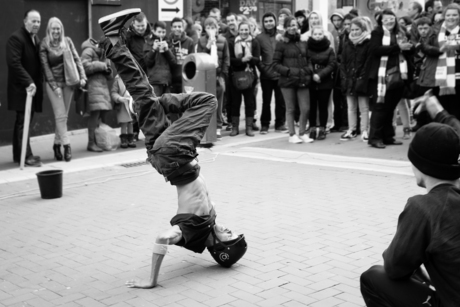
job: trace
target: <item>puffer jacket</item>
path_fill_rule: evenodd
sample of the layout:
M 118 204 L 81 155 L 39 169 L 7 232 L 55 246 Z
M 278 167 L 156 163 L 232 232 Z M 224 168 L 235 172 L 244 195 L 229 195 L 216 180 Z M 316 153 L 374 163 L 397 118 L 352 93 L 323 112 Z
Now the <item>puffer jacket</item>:
M 81 58 L 84 69 L 88 79 L 87 86 L 88 93 L 87 106 L 87 110 L 91 111 L 108 110 L 112 110 L 112 106 L 110 97 L 110 93 L 108 85 L 108 81 L 111 77 L 111 70 L 110 61 L 105 58 L 101 49 L 92 44 L 89 39 L 82 43 L 82 53 Z
M 147 72 L 149 81 L 151 85 L 170 85 L 172 81 L 172 69 L 176 63 L 176 59 L 174 55 L 170 49 L 169 49 L 162 53 L 153 50 L 153 45 L 156 40 L 160 41 L 159 38 L 152 34 L 147 40 L 144 46 L 144 61 L 147 68 Z
M 310 48 L 307 49 L 307 55 L 310 60 L 310 67 L 312 71 L 312 74 L 317 74 L 321 79 L 321 83 L 313 82 L 309 85 L 314 87 L 319 90 L 328 89 L 332 89 L 334 85 L 333 72 L 335 71 L 337 64 L 334 50 L 330 47 L 323 51 L 315 51 Z
M 45 38 L 40 45 L 40 60 L 42 64 L 46 81 L 54 91 L 59 87 L 62 88 L 66 85 L 65 83 L 64 64 L 63 53 L 63 49 L 57 49 L 50 47 L 50 45 Z M 76 50 L 72 41 L 69 37 L 65 37 L 65 41 L 73 56 L 78 72 L 80 76 L 80 80 L 87 80 L 86 75 L 80 58 Z
M 305 87 L 310 86 L 312 74 L 311 76 L 310 60 L 307 55 L 307 46 L 306 42 L 301 42 L 299 37 L 293 40 L 286 39 L 277 43 L 273 58 L 274 68 L 280 75 L 278 83 L 279 87 L 286 88 L 292 88 Z
M 417 81 L 417 84 L 424 87 L 435 87 L 436 85 L 435 75 L 439 57 L 442 53 L 438 42 L 438 31 L 433 31 L 426 39 L 422 41 L 421 46 L 421 51 L 426 57 L 425 61 L 421 64 L 419 78 Z
M 280 76 L 278 72 L 274 69 L 273 58 L 277 42 L 276 37 L 277 33 L 275 28 L 271 30 L 268 30 L 264 27 L 262 31 L 256 38 L 259 44 L 260 48 L 261 60 L 259 63 L 258 68 L 261 74 L 260 78 L 268 80 L 278 80 Z M 276 25 L 277 21 L 276 16 L 272 12 L 264 13 L 262 20 L 262 24 L 264 24 L 264 19 L 267 17 L 273 17 Z
M 345 95 L 356 96 L 360 96 L 367 95 L 368 91 L 368 81 L 367 74 L 370 56 L 369 47 L 370 38 L 367 38 L 358 45 L 353 44 L 349 39 L 344 43 L 342 55 L 342 61 L 340 65 L 341 88 L 344 90 Z
M 228 43 L 224 36 L 218 34 L 216 42 L 218 57 L 218 61 L 219 65 L 216 71 L 217 76 L 225 77 L 228 76 L 229 69 L 230 63 L 230 57 L 229 52 Z M 197 53 L 206 53 L 210 54 L 211 50 L 207 48 L 208 38 L 208 34 L 201 36 L 197 45 Z
M 195 47 L 193 40 L 184 33 L 182 35 L 179 39 L 175 40 L 173 35 L 170 36 L 170 41 L 169 48 L 173 53 L 176 58 L 176 63 L 172 71 L 172 84 L 182 84 L 182 65 L 184 60 L 187 55 L 194 53 Z
M 126 45 L 136 60 L 144 71 L 146 71 L 146 65 L 144 61 L 144 47 L 146 40 L 151 34 L 151 27 L 149 23 L 147 23 L 147 27 L 145 32 L 142 36 L 135 30 L 132 23 L 128 29 L 126 39 Z

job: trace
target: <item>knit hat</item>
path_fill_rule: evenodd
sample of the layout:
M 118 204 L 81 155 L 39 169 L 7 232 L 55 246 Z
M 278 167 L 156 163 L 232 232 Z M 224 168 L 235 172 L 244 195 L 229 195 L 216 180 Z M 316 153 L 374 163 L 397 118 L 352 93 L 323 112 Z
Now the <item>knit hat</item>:
M 279 12 L 278 16 L 282 14 L 288 15 L 288 16 L 292 15 L 291 11 L 290 10 L 286 8 L 282 8 Z
M 438 123 L 431 123 L 424 126 L 418 130 L 409 146 L 408 157 L 412 164 L 423 173 L 430 176 L 438 179 L 453 180 L 460 178 L 460 165 L 458 161 L 460 153 L 460 139 L 454 129 L 446 125 Z
M 305 11 L 306 10 L 299 10 L 295 12 L 294 17 L 298 18 L 299 17 L 305 17 L 303 18 L 307 19 L 307 15 Z
M 342 19 L 343 21 L 344 17 L 343 14 L 339 11 L 335 11 L 330 17 L 330 21 L 332 22 L 333 17 L 336 16 Z

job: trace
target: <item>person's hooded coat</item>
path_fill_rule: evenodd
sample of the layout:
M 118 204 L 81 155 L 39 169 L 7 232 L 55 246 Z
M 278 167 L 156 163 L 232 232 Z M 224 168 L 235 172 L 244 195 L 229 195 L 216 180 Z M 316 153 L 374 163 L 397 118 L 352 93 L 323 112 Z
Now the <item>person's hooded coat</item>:
M 325 37 L 320 41 L 316 41 L 312 38 L 309 39 L 307 43 L 307 55 L 309 59 L 309 63 L 313 74 L 317 74 L 321 79 L 321 83 L 312 82 L 311 86 L 314 86 L 317 90 L 332 89 L 334 84 L 333 74 L 336 69 L 337 65 L 336 59 L 334 51 L 331 46 L 331 42 Z M 317 43 L 321 42 L 321 49 L 318 50 Z
M 436 87 L 436 78 L 435 80 L 437 66 L 439 57 L 443 52 L 440 52 L 440 48 L 438 40 L 438 31 L 430 29 L 430 31 L 425 39 L 421 42 L 420 51 L 426 56 L 425 61 L 421 64 L 419 78 L 417 81 L 417 84 L 424 87 Z
M 282 88 L 291 88 L 308 87 L 310 84 L 312 75 L 309 60 L 307 56 L 307 43 L 301 41 L 298 33 L 296 36 L 290 39 L 287 37 L 282 41 L 277 42 L 275 52 L 273 58 L 274 68 L 280 75 L 278 86 Z
M 146 39 L 146 43 L 144 45 L 144 61 L 147 69 L 147 73 L 150 85 L 171 85 L 172 79 L 172 70 L 176 63 L 176 59 L 174 55 L 170 49 L 169 49 L 162 53 L 157 50 L 153 50 L 153 45 L 155 41 L 160 41 L 160 38 L 159 38 L 153 34 Z
M 82 52 L 81 59 L 86 75 L 88 79 L 87 84 L 88 96 L 86 109 L 89 111 L 112 110 L 112 107 L 110 93 L 108 85 L 108 81 L 111 77 L 112 70 L 111 69 L 110 61 L 106 59 L 102 49 L 98 48 L 88 39 L 81 44 Z
M 274 13 L 268 12 L 263 15 L 262 20 L 262 26 L 264 23 L 264 19 L 267 17 L 273 17 L 275 21 L 275 26 L 272 30 L 268 30 L 263 26 L 262 33 L 257 36 L 256 39 L 258 41 L 260 48 L 261 60 L 259 63 L 258 68 L 261 74 L 260 78 L 268 80 L 278 80 L 280 75 L 274 68 L 273 57 L 275 50 L 277 42 L 276 38 L 277 32 L 276 27 L 277 19 Z
M 297 10 L 294 15 L 296 18 L 302 16 L 305 18 L 303 24 L 298 26 L 300 26 L 301 35 L 302 34 L 306 33 L 309 29 L 309 24 L 308 19 L 303 10 Z
M 137 32 L 134 28 L 132 24 L 129 27 L 126 40 L 126 45 L 136 60 L 144 71 L 146 71 L 146 65 L 144 61 L 144 46 L 146 42 L 146 38 L 152 33 L 150 24 L 147 21 L 147 27 L 145 33 L 142 35 Z
M 341 87 L 346 95 L 359 96 L 366 96 L 368 92 L 368 78 L 367 74 L 370 57 L 369 45 L 370 39 L 370 36 L 360 43 L 355 45 L 350 39 L 344 42 L 342 57 L 342 61 L 340 67 Z

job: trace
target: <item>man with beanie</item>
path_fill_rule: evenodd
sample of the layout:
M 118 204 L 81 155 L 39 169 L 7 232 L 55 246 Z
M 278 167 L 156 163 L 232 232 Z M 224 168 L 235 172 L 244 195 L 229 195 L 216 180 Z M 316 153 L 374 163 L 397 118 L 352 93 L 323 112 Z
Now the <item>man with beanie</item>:
M 286 112 L 284 99 L 279 86 L 278 85 L 279 74 L 273 69 L 273 56 L 277 42 L 276 37 L 276 18 L 275 14 L 268 12 L 263 15 L 262 22 L 263 28 L 262 33 L 257 36 L 256 39 L 259 43 L 261 55 L 261 60 L 259 63 L 258 68 L 261 74 L 260 79 L 262 91 L 262 97 L 263 101 L 261 119 L 261 123 L 262 127 L 260 133 L 263 134 L 267 134 L 268 132 L 271 119 L 271 103 L 273 91 L 275 93 L 275 131 L 280 132 L 287 132 L 285 125 Z
M 408 157 L 411 162 L 417 185 L 427 189 L 427 194 L 409 198 L 404 210 L 399 217 L 396 234 L 389 246 L 383 253 L 384 266 L 378 265 L 372 267 L 361 275 L 361 292 L 367 306 L 396 306 L 407 307 L 416 306 L 451 307 L 460 306 L 460 191 L 459 187 L 460 165 L 458 161 L 460 153 L 460 122 L 443 110 L 436 98 L 426 96 L 422 105 L 437 122 L 428 124 L 418 130 L 409 146 Z
M 174 244 L 200 254 L 207 248 L 216 262 L 225 267 L 230 267 L 246 253 L 247 245 L 243 235 L 238 235 L 216 221 L 216 209 L 210 198 L 207 187 L 196 158 L 198 154 L 196 150 L 205 132 L 216 109 L 217 103 L 215 96 L 207 93 L 195 92 L 188 94 L 165 94 L 160 97 L 156 97 L 146 75 L 124 43 L 124 23 L 135 14 L 139 13 L 141 9 L 129 9 L 100 18 L 99 23 L 106 37 L 99 42 L 99 46 L 116 67 L 118 73 L 125 84 L 134 101 L 132 105 L 137 115 L 140 126 L 146 138 L 147 159 L 158 172 L 177 189 L 178 201 L 177 214 L 169 221 L 172 227 L 158 235 L 153 246 L 151 275 L 147 280 L 131 280 L 126 282 L 126 287 L 139 288 L 152 288 L 156 286 L 160 268 L 169 246 Z M 182 113 L 181 117 L 172 123 L 166 116 L 171 113 Z

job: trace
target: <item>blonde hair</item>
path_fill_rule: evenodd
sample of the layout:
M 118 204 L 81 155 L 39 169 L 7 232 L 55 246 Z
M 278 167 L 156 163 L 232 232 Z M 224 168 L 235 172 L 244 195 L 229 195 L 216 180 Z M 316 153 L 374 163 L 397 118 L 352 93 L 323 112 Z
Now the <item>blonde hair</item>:
M 323 27 L 318 25 L 314 26 L 313 26 L 311 30 L 311 34 L 312 36 L 316 29 L 317 30 L 322 30 L 320 31 L 324 34 L 322 35 L 325 35 L 325 31 Z
M 66 46 L 65 40 L 64 27 L 60 19 L 56 17 L 51 17 L 48 22 L 47 28 L 46 31 L 46 35 L 45 39 L 47 44 L 49 45 L 52 40 L 52 33 L 51 35 L 52 30 L 51 28 L 53 23 L 57 23 L 61 28 L 61 34 L 59 46 L 62 48 L 65 48 Z

